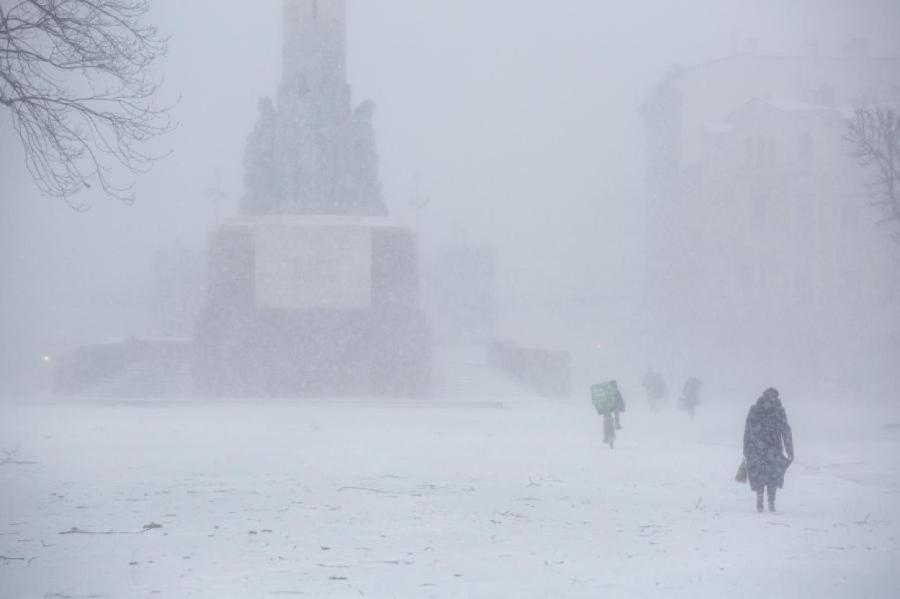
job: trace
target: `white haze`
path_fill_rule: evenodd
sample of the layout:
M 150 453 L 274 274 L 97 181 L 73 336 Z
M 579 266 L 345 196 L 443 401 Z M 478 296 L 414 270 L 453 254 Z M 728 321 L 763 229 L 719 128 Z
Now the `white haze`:
M 373 99 L 383 192 L 392 218 L 419 229 L 425 282 L 436 254 L 451 244 L 489 245 L 498 252 L 498 322 L 490 337 L 570 353 L 574 373 L 571 398 L 539 399 L 508 380 L 498 393 L 494 377 L 456 397 L 216 402 L 186 397 L 160 403 L 51 398 L 48 362 L 74 348 L 110 340 L 162 336 L 154 316 L 153 262 L 161 251 L 205 252 L 212 229 L 236 213 L 243 190 L 243 152 L 262 96 L 275 96 L 281 76 L 282 0 L 152 0 L 151 18 L 172 41 L 159 70 L 177 128 L 155 145 L 169 155 L 138 180 L 133 206 L 89 190 L 77 199 L 91 208 L 81 213 L 37 193 L 7 114 L 0 107 L 0 399 L 0 466 L 0 597 L 255 597 L 290 594 L 324 597 L 659 597 L 897 597 L 900 528 L 898 448 L 900 297 L 880 315 L 856 315 L 850 324 L 869 334 L 894 313 L 898 316 L 881 341 L 863 349 L 827 335 L 835 312 L 813 324 L 822 333 L 794 345 L 854 365 L 811 381 L 764 343 L 737 338 L 720 345 L 693 336 L 690 327 L 669 322 L 651 283 L 651 217 L 645 182 L 647 134 L 639 110 L 649 91 L 675 65 L 694 65 L 740 53 L 803 55 L 815 39 L 821 55 L 840 55 L 847 40 L 867 37 L 871 56 L 900 55 L 900 1 L 890 0 L 348 0 L 349 77 L 355 102 Z M 784 513 L 757 515 L 746 487 L 732 484 L 747 407 L 769 384 L 781 388 L 799 452 L 781 499 Z M 630 404 L 615 452 L 603 447 L 588 384 L 616 378 Z M 861 214 L 872 237 L 884 240 L 885 256 L 866 268 L 888 278 L 900 270 L 900 245 L 892 245 L 860 192 Z M 640 381 L 649 365 L 664 371 L 671 399 L 662 414 L 648 411 Z M 673 408 L 681 383 L 689 374 L 705 379 L 704 399 L 695 422 Z M 97 537 L 58 534 L 74 528 L 138 533 Z M 472 348 L 440 347 L 463 364 Z M 209 194 L 217 186 L 227 199 L 217 214 Z M 853 379 L 862 360 L 875 380 Z M 418 215 L 411 204 L 423 196 L 431 201 Z
M 897 52 L 898 5 L 889 1 L 725 2 L 721 1 L 620 3 L 571 0 L 562 3 L 466 0 L 449 3 L 387 0 L 350 3 L 350 77 L 355 99 L 375 99 L 382 182 L 392 214 L 412 223 L 411 198 L 423 193 L 432 200 L 420 219 L 425 247 L 450 240 L 490 241 L 500 250 L 502 304 L 517 307 L 549 306 L 564 329 L 599 336 L 617 323 L 634 322 L 643 292 L 645 217 L 643 200 L 644 130 L 637 110 L 646 92 L 672 64 L 692 64 L 746 50 L 754 38 L 761 53 L 802 53 L 810 39 L 817 39 L 824 54 L 838 54 L 847 38 L 870 37 L 874 55 Z M 34 192 L 8 121 L 2 122 L 2 250 L 2 347 L 11 378 L 35 357 L 92 341 L 149 333 L 147 272 L 155 250 L 170 247 L 204 248 L 214 217 L 206 191 L 220 176 L 231 214 L 242 191 L 242 152 L 259 97 L 276 91 L 280 70 L 280 2 L 256 3 L 251 10 L 233 10 L 216 1 L 154 3 L 154 17 L 173 41 L 163 68 L 168 99 L 181 98 L 174 112 L 180 128 L 160 143 L 173 154 L 137 183 L 137 205 L 127 207 L 97 194 L 83 194 L 92 210 L 81 215 Z M 580 322 L 585 316 L 565 317 L 565 306 L 599 307 L 598 322 Z M 510 335 L 525 343 L 533 337 L 526 322 L 516 320 Z M 568 340 L 550 334 L 549 344 L 564 346 Z M 589 346 L 588 338 L 573 343 L 576 352 Z M 637 358 L 647 348 L 628 349 Z M 543 313 L 525 320 L 546 320 Z
M 422 193 L 432 200 L 420 219 L 425 249 L 451 239 L 493 243 L 499 250 L 501 303 L 530 315 L 508 323 L 512 338 L 572 347 L 578 360 L 596 335 L 647 316 L 639 313 L 644 285 L 645 204 L 642 199 L 645 133 L 637 110 L 647 91 L 672 64 L 692 64 L 747 50 L 753 38 L 760 53 L 798 54 L 815 38 L 824 54 L 839 54 L 847 38 L 870 37 L 874 54 L 896 53 L 900 8 L 891 0 L 779 2 L 696 1 L 619 3 L 570 0 L 561 3 L 465 0 L 449 3 L 387 0 L 350 3 L 350 78 L 356 100 L 371 98 L 377 102 L 376 123 L 385 196 L 394 217 L 412 223 L 410 200 Z M 180 99 L 174 114 L 180 128 L 160 143 L 173 153 L 138 181 L 136 206 L 126 206 L 90 192 L 79 198 L 93 207 L 82 215 L 35 193 L 8 121 L 2 122 L 2 251 L 2 350 L 12 379 L 37 356 L 108 338 L 150 334 L 147 275 L 154 251 L 164 247 L 204 248 L 215 216 L 206 192 L 219 177 L 232 214 L 242 191 L 241 151 L 253 123 L 257 99 L 276 91 L 280 69 L 280 2 L 256 3 L 251 10 L 225 9 L 220 2 L 154 2 L 153 16 L 173 41 L 162 68 L 168 100 Z M 539 332 L 547 313 L 528 310 L 547 306 L 559 324 L 556 333 Z M 593 316 L 565 313 L 571 305 L 593 308 Z M 648 348 L 636 347 L 626 352 L 638 361 Z

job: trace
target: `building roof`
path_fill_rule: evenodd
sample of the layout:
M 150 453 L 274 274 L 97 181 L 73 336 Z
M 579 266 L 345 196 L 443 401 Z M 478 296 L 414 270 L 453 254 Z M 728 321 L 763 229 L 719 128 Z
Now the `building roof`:
M 675 70 L 675 75 L 686 75 L 701 71 L 713 66 L 718 66 L 724 63 L 755 60 L 762 62 L 817 62 L 828 63 L 879 62 L 900 62 L 900 55 L 882 55 L 878 56 L 860 55 L 832 56 L 798 55 L 769 55 L 744 52 L 746 53 L 735 53 L 731 55 L 705 61 L 692 65 L 676 65 Z
M 756 119 L 774 113 L 805 114 L 817 116 L 837 118 L 851 118 L 854 113 L 852 106 L 826 106 L 794 100 L 771 100 L 760 98 L 753 98 L 740 106 L 729 115 L 726 120 L 729 123 Z
M 387 217 L 346 215 L 304 215 L 284 214 L 282 215 L 240 216 L 230 219 L 223 224 L 224 228 L 292 227 L 338 227 L 351 228 L 355 227 L 376 228 L 399 228 L 403 225 Z

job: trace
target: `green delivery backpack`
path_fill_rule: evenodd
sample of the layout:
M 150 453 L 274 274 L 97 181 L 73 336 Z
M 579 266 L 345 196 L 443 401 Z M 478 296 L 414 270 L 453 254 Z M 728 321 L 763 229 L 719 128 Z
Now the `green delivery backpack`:
M 612 411 L 616 406 L 619 400 L 620 394 L 616 381 L 608 381 L 610 382 L 592 385 L 591 390 L 592 402 L 598 414 L 602 414 Z

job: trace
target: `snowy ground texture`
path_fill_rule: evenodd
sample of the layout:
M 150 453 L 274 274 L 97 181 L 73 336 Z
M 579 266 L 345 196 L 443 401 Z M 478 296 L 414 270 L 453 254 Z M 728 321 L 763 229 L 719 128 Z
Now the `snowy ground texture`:
M 633 398 L 615 451 L 601 445 L 601 424 L 586 396 L 583 402 L 430 403 L 424 406 L 376 402 L 301 403 L 0 405 L 0 513 L 0 595 L 3 599 L 236 598 L 588 598 L 609 597 L 900 598 L 900 430 L 878 411 L 803 410 L 784 400 L 794 427 L 798 461 L 789 473 L 777 514 L 756 514 L 750 490 L 732 481 L 740 456 L 740 435 L 749 401 L 701 408 L 695 423 L 675 411 L 651 414 Z

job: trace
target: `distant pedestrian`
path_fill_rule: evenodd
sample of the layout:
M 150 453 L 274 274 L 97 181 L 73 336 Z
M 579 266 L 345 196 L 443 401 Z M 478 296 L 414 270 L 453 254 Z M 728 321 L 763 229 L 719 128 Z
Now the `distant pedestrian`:
M 701 400 L 699 394 L 703 383 L 695 377 L 689 377 L 685 383 L 678 404 L 681 409 L 687 411 L 693 420 L 696 409 Z
M 750 409 L 746 421 L 743 444 L 743 451 L 750 487 L 757 495 L 757 511 L 763 512 L 764 491 L 768 493 L 768 507 L 770 512 L 775 512 L 776 489 L 783 488 L 785 473 L 794 459 L 794 449 L 791 428 L 777 390 L 769 387 Z
M 616 430 L 621 429 L 620 418 L 620 413 L 625 410 L 625 403 L 621 393 L 618 388 L 616 381 L 611 381 L 604 383 L 591 386 L 592 402 L 596 410 L 603 418 L 603 442 L 613 449 L 616 436 Z
M 655 412 L 659 411 L 662 404 L 665 398 L 666 392 L 666 384 L 661 374 L 649 367 L 643 379 L 643 384 L 646 391 L 649 406 L 651 411 Z

